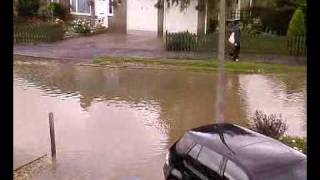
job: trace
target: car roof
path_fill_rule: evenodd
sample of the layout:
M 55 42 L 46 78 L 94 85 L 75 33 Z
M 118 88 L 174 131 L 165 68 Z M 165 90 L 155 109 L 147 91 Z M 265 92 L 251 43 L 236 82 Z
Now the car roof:
M 225 123 L 219 124 L 212 124 L 192 129 L 185 133 L 196 143 L 202 145 L 216 152 L 221 154 L 239 165 L 252 177 L 267 172 L 272 172 L 272 170 L 279 168 L 286 168 L 299 162 L 306 159 L 305 155 L 291 148 L 276 140 L 250 130 L 246 128 L 231 124 Z

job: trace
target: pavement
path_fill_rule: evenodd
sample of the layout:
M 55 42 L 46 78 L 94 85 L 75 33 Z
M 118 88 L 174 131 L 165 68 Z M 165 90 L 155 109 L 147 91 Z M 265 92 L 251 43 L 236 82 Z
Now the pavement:
M 72 38 L 53 43 L 25 44 L 16 44 L 14 47 L 14 54 L 37 57 L 41 57 L 61 59 L 74 59 L 87 62 L 97 57 L 103 56 L 120 57 L 134 57 L 157 58 L 207 58 L 214 57 L 214 53 L 203 53 L 181 52 L 169 52 L 165 50 L 163 38 L 159 37 L 155 33 L 143 31 L 131 31 L 126 34 L 107 33 L 90 36 Z
M 53 43 L 25 44 L 18 44 L 14 45 L 14 55 L 22 55 L 36 57 L 60 59 L 68 59 L 83 62 L 91 62 L 94 58 L 103 56 L 116 57 L 132 57 L 155 58 L 176 58 L 207 59 L 216 57 L 216 53 L 212 52 L 207 53 L 203 52 L 170 52 L 165 50 L 164 39 L 161 37 L 157 37 L 157 33 L 142 31 L 130 31 L 126 34 L 106 33 L 90 36 L 71 38 L 61 41 Z M 278 55 L 266 55 L 246 54 L 240 53 L 240 60 L 244 59 L 247 61 L 258 61 L 268 63 L 274 63 L 299 65 L 306 64 L 306 57 L 298 57 Z

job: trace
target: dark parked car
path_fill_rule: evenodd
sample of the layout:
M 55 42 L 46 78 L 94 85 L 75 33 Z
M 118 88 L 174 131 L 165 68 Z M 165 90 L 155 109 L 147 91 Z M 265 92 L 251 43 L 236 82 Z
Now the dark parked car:
M 174 179 L 190 179 L 194 180 L 198 179 L 219 180 L 306 180 L 306 156 L 298 151 L 276 140 L 242 127 L 236 125 L 223 123 L 225 124 L 213 124 L 189 130 L 175 143 L 170 148 L 166 158 L 166 162 L 164 166 L 164 175 L 167 180 Z

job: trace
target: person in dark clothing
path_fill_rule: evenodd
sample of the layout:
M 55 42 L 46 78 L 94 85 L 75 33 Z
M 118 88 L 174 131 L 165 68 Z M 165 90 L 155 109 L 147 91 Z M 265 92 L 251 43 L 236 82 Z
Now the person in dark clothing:
M 235 61 L 239 61 L 240 45 L 240 36 L 241 34 L 240 29 L 239 20 L 235 20 L 234 23 L 234 25 L 232 29 L 232 33 L 234 33 L 234 38 L 233 51 L 232 56 L 233 54 L 233 60 Z
M 233 33 L 233 39 L 232 37 L 233 42 L 231 42 L 232 44 L 232 51 L 230 52 L 230 56 L 232 56 L 232 59 L 235 61 L 239 61 L 240 45 L 240 36 L 241 34 L 240 29 L 239 20 L 231 20 L 232 24 L 231 25 L 230 32 L 231 30 L 231 36 Z

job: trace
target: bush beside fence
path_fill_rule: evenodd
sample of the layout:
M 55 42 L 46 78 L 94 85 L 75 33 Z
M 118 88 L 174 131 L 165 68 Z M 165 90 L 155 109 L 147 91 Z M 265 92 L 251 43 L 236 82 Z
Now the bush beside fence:
M 241 52 L 245 53 L 260 54 L 274 54 L 283 55 L 281 54 L 287 55 L 288 51 L 286 45 L 286 37 L 284 36 L 276 36 L 257 34 L 253 35 L 247 34 L 241 34 Z
M 292 55 L 295 56 L 302 56 L 306 55 L 306 45 L 305 36 L 299 36 L 291 37 L 270 35 L 260 34 L 252 34 L 242 33 L 241 38 L 241 53 L 264 54 Z M 212 51 L 216 51 L 217 47 L 218 34 L 214 33 L 206 35 L 198 35 L 187 32 L 175 33 L 170 33 L 166 32 L 166 49 L 169 51 L 188 51 L 199 52 L 204 51 L 208 52 Z M 226 44 L 227 50 L 230 49 L 230 45 L 228 41 Z
M 63 26 L 59 24 L 41 23 L 42 24 L 33 25 L 29 25 L 23 24 L 19 25 L 15 25 L 14 30 L 14 43 L 29 43 L 48 42 L 52 42 L 57 41 L 63 39 L 64 35 L 64 31 Z

